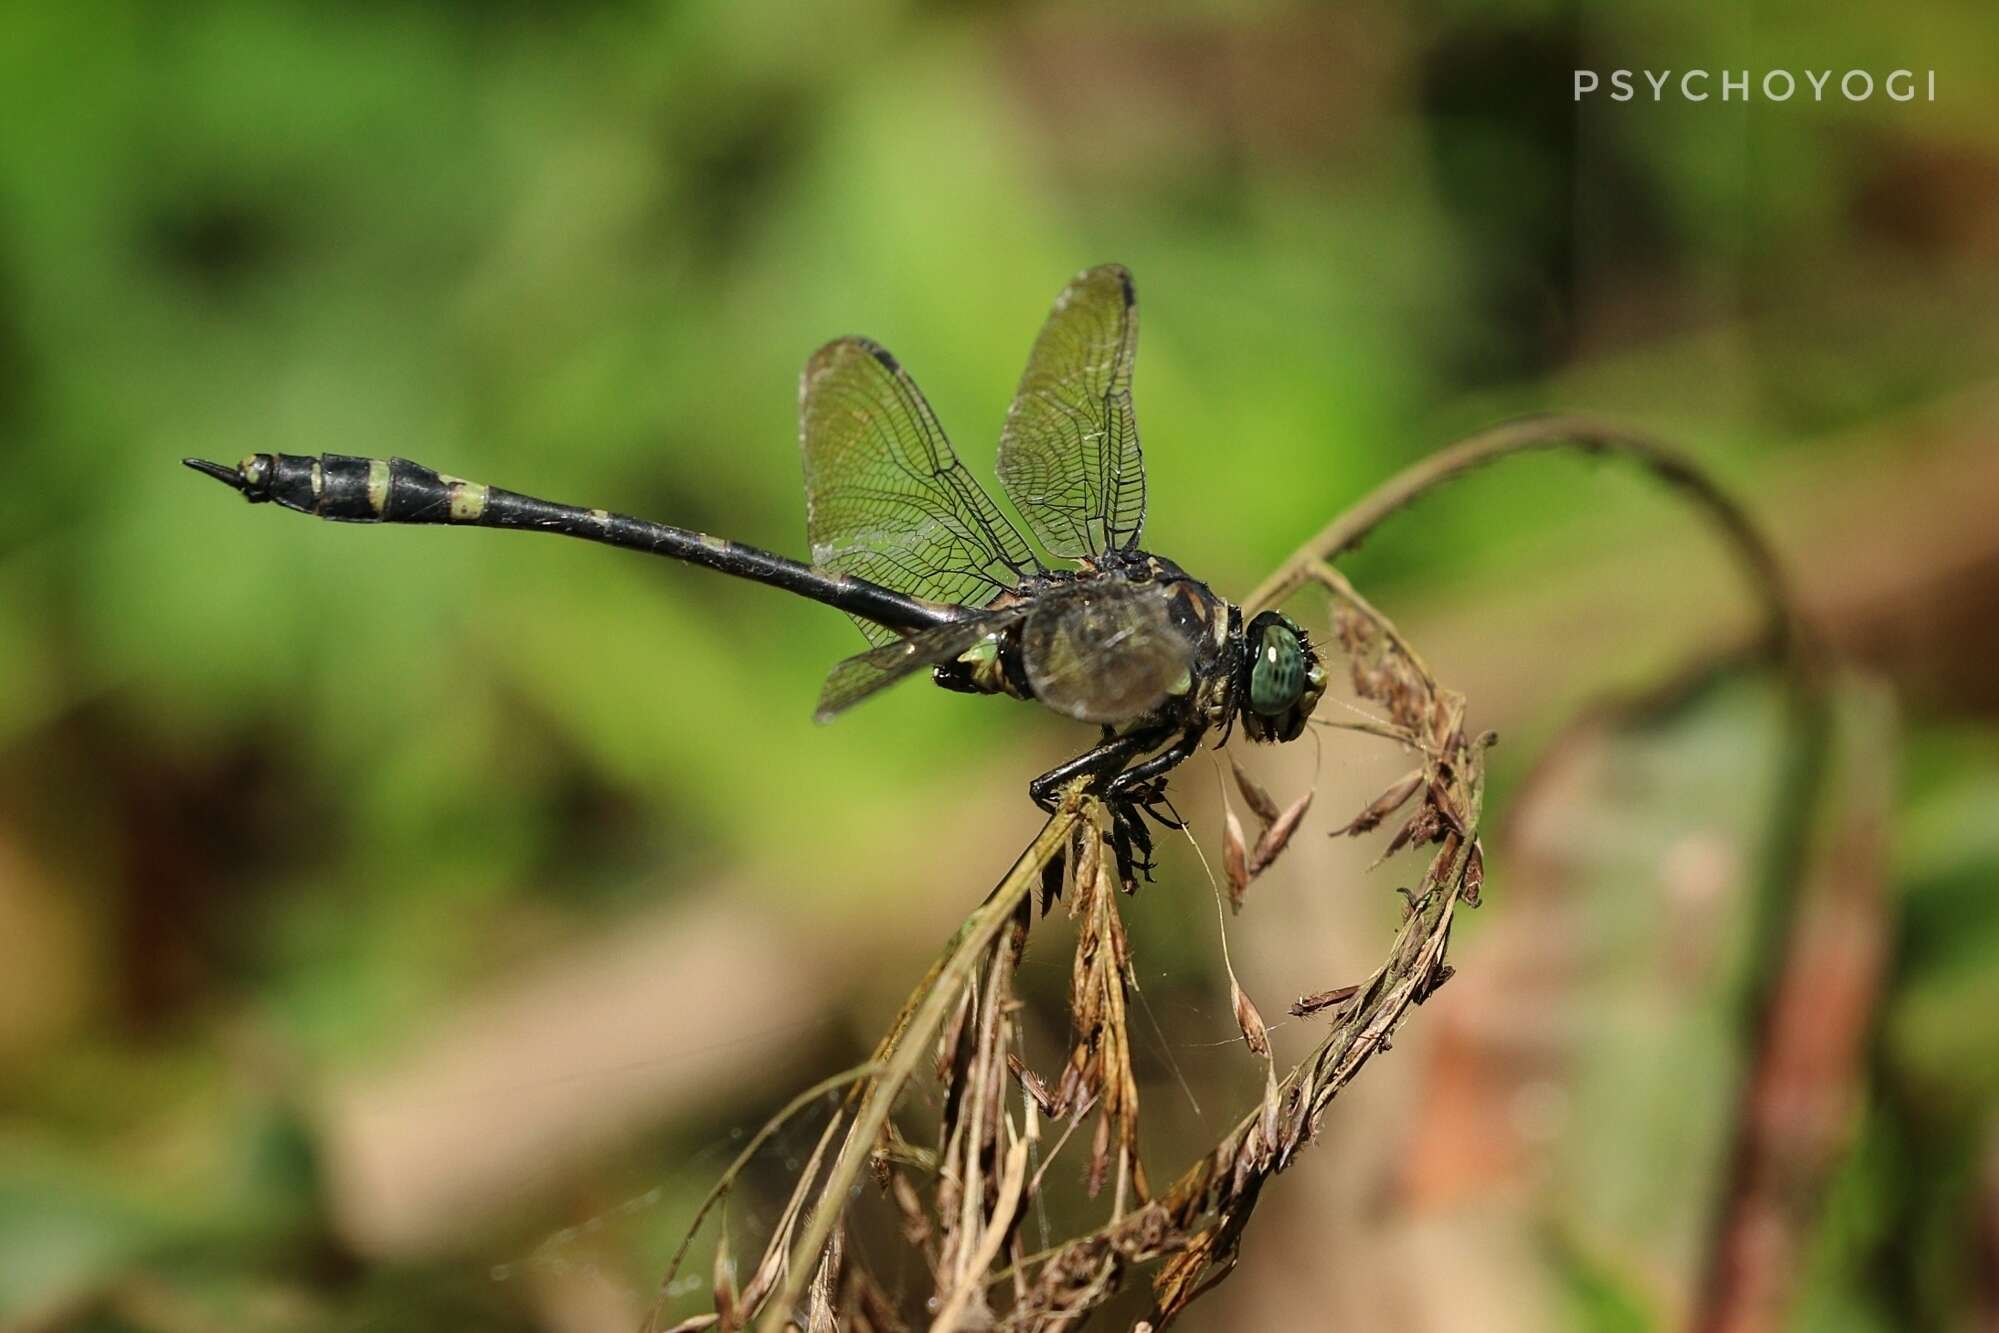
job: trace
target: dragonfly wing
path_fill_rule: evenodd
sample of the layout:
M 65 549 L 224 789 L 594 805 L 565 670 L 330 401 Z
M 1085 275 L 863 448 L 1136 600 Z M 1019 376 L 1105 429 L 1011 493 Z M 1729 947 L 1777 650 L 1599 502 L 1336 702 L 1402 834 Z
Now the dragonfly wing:
M 1138 327 L 1135 293 L 1127 270 L 1113 263 L 1082 272 L 1062 291 L 1037 339 L 1005 423 L 998 454 L 998 472 L 1006 492 L 1050 553 L 1073 558 L 1136 547 L 1144 521 L 1146 481 L 1130 391 Z
M 1022 613 L 1017 607 L 1001 611 L 975 615 L 890 641 L 838 663 L 827 676 L 814 718 L 825 723 L 860 701 L 922 669 L 953 660 L 1019 619 Z
M 1195 643 L 1173 622 L 1164 585 L 1105 580 L 1080 582 L 1059 593 L 1045 596 L 1033 604 L 1021 633 L 1023 667 L 1037 699 L 1054 710 L 1084 721 L 1116 726 L 1143 716 L 1175 693 L 1191 688 Z
M 816 565 L 869 580 L 904 594 L 937 602 L 982 606 L 1025 573 L 1041 568 L 1027 543 L 956 456 L 926 400 L 892 355 L 871 340 L 851 336 L 825 345 L 809 359 L 801 378 L 801 440 L 807 501 L 808 535 Z M 888 628 L 857 620 L 872 644 L 893 646 L 903 642 Z

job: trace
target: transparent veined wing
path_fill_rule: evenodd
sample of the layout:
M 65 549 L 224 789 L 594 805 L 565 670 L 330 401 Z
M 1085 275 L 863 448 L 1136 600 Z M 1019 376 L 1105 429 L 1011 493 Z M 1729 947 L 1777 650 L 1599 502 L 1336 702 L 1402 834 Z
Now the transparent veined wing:
M 1084 581 L 1047 593 L 1032 603 L 1021 631 L 1022 664 L 1037 699 L 1056 711 L 1084 721 L 1113 725 L 1134 720 L 1190 685 L 1196 646 L 1170 617 L 1167 592 L 1162 584 L 1107 579 Z
M 1073 559 L 1137 545 L 1145 513 L 1145 477 L 1130 390 L 1138 327 L 1135 293 L 1127 270 L 1114 263 L 1087 270 L 1071 281 L 1056 301 L 1036 341 L 1005 423 L 998 453 L 998 473 L 1007 493 L 1044 546 L 1052 553 Z
M 1016 606 L 972 616 L 887 642 L 836 664 L 825 681 L 814 719 L 823 723 L 870 696 L 920 670 L 955 659 L 1020 619 L 1025 610 Z
M 871 340 L 851 336 L 825 345 L 810 358 L 801 377 L 800 406 L 809 539 L 815 564 L 928 600 L 977 607 L 1039 565 L 1026 541 L 956 456 L 924 397 L 891 354 Z M 878 646 L 899 642 L 893 630 L 856 618 L 865 636 Z

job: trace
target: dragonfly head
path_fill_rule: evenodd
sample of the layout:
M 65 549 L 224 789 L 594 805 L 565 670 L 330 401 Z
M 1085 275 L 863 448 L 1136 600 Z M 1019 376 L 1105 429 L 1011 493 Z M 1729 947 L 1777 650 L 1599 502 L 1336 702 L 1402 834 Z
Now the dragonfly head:
M 1257 614 L 1245 631 L 1245 658 L 1237 696 L 1246 733 L 1254 741 L 1288 742 L 1301 734 L 1326 686 L 1325 669 L 1300 626 L 1279 612 L 1267 611 Z

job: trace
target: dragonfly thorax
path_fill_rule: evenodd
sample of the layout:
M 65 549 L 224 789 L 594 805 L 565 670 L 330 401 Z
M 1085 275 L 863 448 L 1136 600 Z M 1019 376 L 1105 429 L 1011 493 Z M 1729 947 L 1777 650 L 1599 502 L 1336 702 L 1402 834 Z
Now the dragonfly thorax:
M 1045 571 L 996 597 L 985 614 L 1009 615 L 1002 629 L 936 670 L 937 682 L 949 688 L 1033 699 L 1066 716 L 1120 730 L 1142 723 L 1165 722 L 1205 727 L 1225 724 L 1231 712 L 1239 661 L 1240 613 L 1168 559 L 1130 551 L 1113 560 L 1087 560 L 1080 571 Z

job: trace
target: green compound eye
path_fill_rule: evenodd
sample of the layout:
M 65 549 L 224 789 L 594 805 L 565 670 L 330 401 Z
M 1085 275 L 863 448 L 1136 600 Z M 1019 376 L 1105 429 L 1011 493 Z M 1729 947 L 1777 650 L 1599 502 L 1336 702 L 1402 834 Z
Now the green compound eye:
M 1275 716 L 1282 714 L 1297 704 L 1303 692 L 1306 670 L 1303 649 L 1295 633 L 1283 624 L 1269 624 L 1264 629 L 1250 679 L 1250 706 L 1257 714 Z

